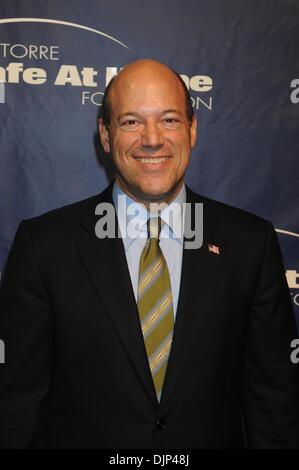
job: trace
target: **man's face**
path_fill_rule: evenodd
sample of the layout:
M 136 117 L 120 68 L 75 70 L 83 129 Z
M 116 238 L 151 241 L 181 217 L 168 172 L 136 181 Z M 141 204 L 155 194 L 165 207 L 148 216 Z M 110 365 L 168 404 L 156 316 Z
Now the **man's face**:
M 174 198 L 181 188 L 184 181 L 184 175 L 190 160 L 191 147 L 196 143 L 196 119 L 191 123 L 187 119 L 185 95 L 182 86 L 174 75 L 164 67 L 158 65 L 150 67 L 139 65 L 124 71 L 122 76 L 118 77 L 112 87 L 109 99 L 111 114 L 111 122 L 108 130 L 100 122 L 100 132 L 103 145 L 106 152 L 111 152 L 114 160 L 116 171 L 116 181 L 122 189 L 136 200 L 143 202 L 163 201 L 168 202 Z

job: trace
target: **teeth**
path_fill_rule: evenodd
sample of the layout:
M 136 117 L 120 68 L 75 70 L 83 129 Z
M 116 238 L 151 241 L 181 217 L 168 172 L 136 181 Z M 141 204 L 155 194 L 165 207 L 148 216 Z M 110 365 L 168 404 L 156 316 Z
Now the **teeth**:
M 170 157 L 162 157 L 148 158 L 136 157 L 136 159 L 144 163 L 161 163 L 166 161 Z

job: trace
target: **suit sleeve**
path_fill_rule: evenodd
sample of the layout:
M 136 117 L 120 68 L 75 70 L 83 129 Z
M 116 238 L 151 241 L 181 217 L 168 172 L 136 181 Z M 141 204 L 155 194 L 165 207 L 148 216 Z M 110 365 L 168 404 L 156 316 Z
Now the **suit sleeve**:
M 299 367 L 291 362 L 291 341 L 297 337 L 296 323 L 290 294 L 286 279 L 281 253 L 276 233 L 272 225 L 267 222 L 264 252 L 254 296 L 249 323 L 246 352 L 244 407 L 245 430 L 248 448 L 273 449 L 288 449 L 299 448 Z
M 5 364 L 0 364 L 0 449 L 16 449 L 43 448 L 46 422 L 47 398 L 51 377 L 52 325 L 52 319 L 49 299 L 41 281 L 33 245 L 31 240 L 28 222 L 22 222 L 17 232 L 13 246 L 8 259 L 0 291 L 0 338 L 5 342 Z

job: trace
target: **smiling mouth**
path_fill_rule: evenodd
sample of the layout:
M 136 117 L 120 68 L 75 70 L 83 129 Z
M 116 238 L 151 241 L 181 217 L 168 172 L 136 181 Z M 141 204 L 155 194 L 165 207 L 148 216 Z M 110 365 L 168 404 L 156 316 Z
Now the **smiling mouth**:
M 134 157 L 134 159 L 143 163 L 157 164 L 162 163 L 168 160 L 173 157 L 167 156 L 163 157 Z

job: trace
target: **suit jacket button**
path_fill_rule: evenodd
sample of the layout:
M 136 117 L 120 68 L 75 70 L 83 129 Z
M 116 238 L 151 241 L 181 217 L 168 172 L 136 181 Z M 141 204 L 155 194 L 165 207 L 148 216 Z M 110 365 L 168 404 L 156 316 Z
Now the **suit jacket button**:
M 166 424 L 164 420 L 159 418 L 158 417 L 156 424 L 156 428 L 161 431 L 165 429 L 166 428 Z

